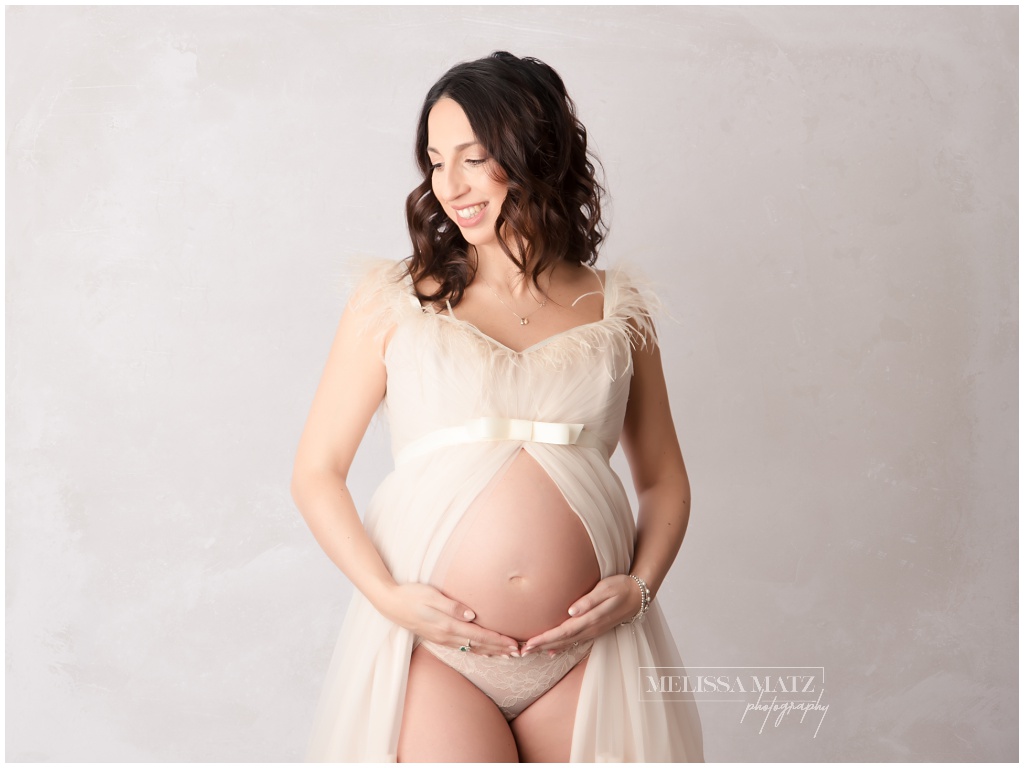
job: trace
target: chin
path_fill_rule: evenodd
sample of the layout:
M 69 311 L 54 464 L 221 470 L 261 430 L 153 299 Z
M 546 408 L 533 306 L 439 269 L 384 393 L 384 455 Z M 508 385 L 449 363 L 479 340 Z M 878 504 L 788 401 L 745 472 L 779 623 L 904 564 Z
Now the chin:
M 498 241 L 493 232 L 472 231 L 468 232 L 463 231 L 463 236 L 467 243 L 476 247 L 498 246 Z

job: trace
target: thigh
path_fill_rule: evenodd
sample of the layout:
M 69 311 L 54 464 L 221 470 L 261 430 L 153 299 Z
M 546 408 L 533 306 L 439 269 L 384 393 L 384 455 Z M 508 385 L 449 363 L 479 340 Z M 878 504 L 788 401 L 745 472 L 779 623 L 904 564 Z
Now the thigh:
M 458 672 L 445 664 L 421 647 L 416 647 L 412 654 L 398 748 L 398 762 L 518 762 L 519 758 L 514 738 L 507 722 L 493 701 Z
M 568 762 L 579 694 L 585 669 L 590 656 L 580 662 L 552 688 L 528 707 L 510 723 L 517 743 L 521 762 Z

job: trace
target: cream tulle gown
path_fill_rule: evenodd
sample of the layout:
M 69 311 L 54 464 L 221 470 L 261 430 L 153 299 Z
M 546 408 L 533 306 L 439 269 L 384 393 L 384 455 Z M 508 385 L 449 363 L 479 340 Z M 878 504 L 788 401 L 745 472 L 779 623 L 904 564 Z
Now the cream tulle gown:
M 523 447 L 548 472 L 589 532 L 603 577 L 629 573 L 636 529 L 628 498 L 608 460 L 621 433 L 632 371 L 632 346 L 656 341 L 651 313 L 659 301 L 648 285 L 624 265 L 606 271 L 603 319 L 553 336 L 521 352 L 512 351 L 448 312 L 421 308 L 408 278 L 400 279 L 402 263 L 381 260 L 362 267 L 356 299 L 374 307 L 372 333 L 396 328 L 386 350 L 387 392 L 384 404 L 397 466 L 378 487 L 364 515 L 364 525 L 397 583 L 429 580 L 442 548 L 466 509 L 516 451 Z M 573 762 L 704 761 L 700 716 L 692 696 L 652 701 L 642 690 L 641 667 L 676 667 L 670 674 L 686 674 L 659 604 L 655 600 L 642 623 L 620 626 L 597 638 L 584 671 L 569 757 Z M 319 701 L 307 755 L 309 761 L 395 761 L 414 634 L 382 617 L 359 591 L 354 591 Z M 583 445 L 507 439 L 424 446 L 425 437 L 488 416 L 544 422 L 584 424 L 591 441 Z M 632 317 L 641 331 L 626 322 Z

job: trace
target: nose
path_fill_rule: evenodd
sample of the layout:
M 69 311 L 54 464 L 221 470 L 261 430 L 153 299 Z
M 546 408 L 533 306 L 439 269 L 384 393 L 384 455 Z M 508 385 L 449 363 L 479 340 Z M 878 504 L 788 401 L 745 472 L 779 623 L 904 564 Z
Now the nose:
M 439 174 L 436 170 L 433 177 L 435 194 L 444 202 L 451 202 L 457 199 L 467 191 L 469 187 L 462 169 L 456 163 L 451 166 L 445 166 Z

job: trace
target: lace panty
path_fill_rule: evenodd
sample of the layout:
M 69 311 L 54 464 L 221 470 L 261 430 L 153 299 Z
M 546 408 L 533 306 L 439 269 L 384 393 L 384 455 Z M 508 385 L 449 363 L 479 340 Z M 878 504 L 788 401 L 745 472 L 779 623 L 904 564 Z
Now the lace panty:
M 593 644 L 593 639 L 585 641 L 578 646 L 558 653 L 551 659 L 546 652 L 536 652 L 522 658 L 489 657 L 462 651 L 417 638 L 417 644 L 422 646 L 438 659 L 459 672 L 495 702 L 508 721 L 512 720 L 565 676 L 573 667 L 587 656 Z

